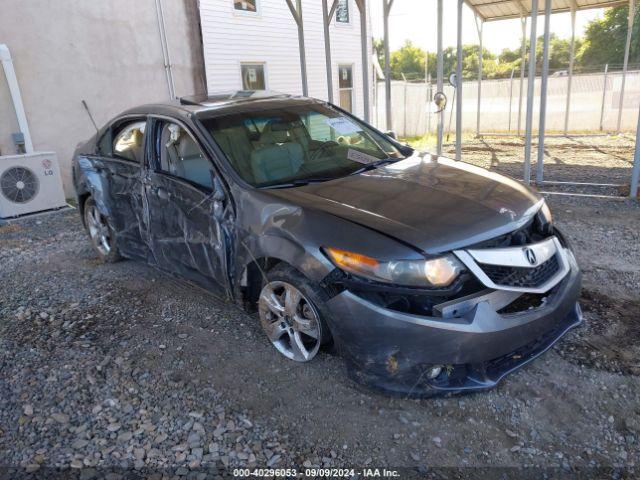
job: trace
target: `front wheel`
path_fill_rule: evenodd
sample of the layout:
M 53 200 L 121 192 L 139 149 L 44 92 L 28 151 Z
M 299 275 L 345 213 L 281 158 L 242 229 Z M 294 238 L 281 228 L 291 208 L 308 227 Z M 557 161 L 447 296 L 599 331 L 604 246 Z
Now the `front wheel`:
M 93 198 L 89 197 L 86 201 L 84 207 L 84 213 L 85 225 L 93 246 L 99 257 L 103 262 L 110 263 L 116 262 L 121 258 L 117 250 L 115 233 L 113 229 L 110 225 L 107 217 L 102 214 L 97 207 Z
M 290 359 L 299 362 L 307 362 L 312 360 L 317 354 L 321 346 L 331 342 L 331 335 L 321 315 L 317 305 L 322 303 L 320 291 L 316 288 L 300 273 L 291 267 L 278 265 L 266 275 L 266 281 L 261 292 L 258 303 L 260 320 L 262 327 L 270 341 L 281 354 Z

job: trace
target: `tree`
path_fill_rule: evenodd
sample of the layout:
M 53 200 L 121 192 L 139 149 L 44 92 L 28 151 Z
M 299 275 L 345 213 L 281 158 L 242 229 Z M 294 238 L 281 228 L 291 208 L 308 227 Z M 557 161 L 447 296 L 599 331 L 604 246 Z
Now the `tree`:
M 515 49 L 510 49 L 506 48 L 502 50 L 502 51 L 498 57 L 499 63 L 512 63 L 517 61 L 519 62 L 521 58 L 521 47 Z
M 566 70 L 569 68 L 570 58 L 571 43 L 569 39 L 561 39 L 555 34 L 550 34 L 549 51 L 549 68 L 551 72 L 561 70 Z M 536 53 L 536 63 L 537 71 L 541 73 L 544 57 L 543 59 L 544 36 L 540 36 L 537 40 Z M 578 57 L 582 43 L 582 39 L 576 38 L 575 45 L 576 61 Z
M 584 41 L 579 56 L 581 66 L 602 65 L 606 64 L 615 65 L 622 65 L 624 60 L 624 53 L 628 24 L 628 6 L 623 6 L 606 10 L 603 18 L 590 22 L 585 31 Z M 637 8 L 634 20 L 633 34 L 630 52 L 630 63 L 640 63 L 640 8 Z
M 575 38 L 575 65 L 577 69 L 593 66 L 600 67 L 607 63 L 613 66 L 619 66 L 623 63 L 627 29 L 628 6 L 606 9 L 604 18 L 594 20 L 587 26 L 584 38 Z M 408 80 L 424 81 L 425 71 L 425 62 L 428 57 L 428 70 L 432 80 L 437 77 L 437 54 L 426 52 L 414 44 L 410 40 L 406 40 L 404 45 L 398 50 L 391 52 L 391 78 L 397 80 L 402 78 L 403 73 Z M 483 78 L 493 79 L 508 78 L 514 70 L 519 72 L 521 65 L 521 45 L 515 48 L 506 48 L 497 56 L 483 48 Z M 568 69 L 570 61 L 570 39 L 560 39 L 555 33 L 550 35 L 549 67 L 551 72 Z M 477 80 L 479 57 L 479 45 L 463 45 L 463 78 L 469 80 Z M 630 64 L 640 63 L 640 7 L 636 11 L 630 54 Z M 457 51 L 455 47 L 448 47 L 443 51 L 445 80 L 456 71 L 457 59 Z M 536 43 L 536 70 L 540 74 L 543 62 L 543 36 L 539 36 Z M 382 39 L 373 42 L 380 64 L 384 67 L 384 52 Z M 528 52 L 529 40 L 525 40 Z
M 406 40 L 404 45 L 398 50 L 391 53 L 391 70 L 393 79 L 402 79 L 402 74 L 404 74 L 408 80 L 415 80 L 420 79 L 424 80 L 425 66 L 425 60 L 427 53 L 419 47 L 415 46 L 411 41 Z

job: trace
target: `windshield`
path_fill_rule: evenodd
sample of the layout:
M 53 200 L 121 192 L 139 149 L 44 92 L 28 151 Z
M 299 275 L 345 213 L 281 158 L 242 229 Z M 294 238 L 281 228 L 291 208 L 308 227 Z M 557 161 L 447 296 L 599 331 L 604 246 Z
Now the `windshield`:
M 322 104 L 302 104 L 278 108 L 233 114 L 203 120 L 203 124 L 226 155 L 236 172 L 247 182 L 255 187 L 286 186 L 308 182 L 328 180 L 348 175 L 389 159 L 401 159 L 403 155 L 390 142 L 364 124 Z

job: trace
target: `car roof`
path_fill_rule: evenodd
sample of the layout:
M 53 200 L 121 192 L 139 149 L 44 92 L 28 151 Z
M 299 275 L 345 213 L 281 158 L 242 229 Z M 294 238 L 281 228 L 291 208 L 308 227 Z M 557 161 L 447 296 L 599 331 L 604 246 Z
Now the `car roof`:
M 261 91 L 239 90 L 241 91 L 224 92 L 208 95 L 197 95 L 184 97 L 163 103 L 148 104 L 132 108 L 122 113 L 122 115 L 139 115 L 153 114 L 180 117 L 189 117 L 194 115 L 201 119 L 229 114 L 263 110 L 274 108 L 313 103 L 324 103 L 319 100 L 301 96 L 297 96 L 270 91 Z

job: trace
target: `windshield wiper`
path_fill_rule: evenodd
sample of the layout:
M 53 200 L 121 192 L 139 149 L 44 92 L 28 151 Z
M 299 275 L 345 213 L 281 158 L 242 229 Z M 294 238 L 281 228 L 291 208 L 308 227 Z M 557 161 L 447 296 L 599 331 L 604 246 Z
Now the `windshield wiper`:
M 373 162 L 362 167 L 350 174 L 355 175 L 359 174 L 376 169 L 382 166 L 389 164 L 394 163 L 400 160 L 400 158 L 393 158 L 390 157 Z
M 294 180 L 280 184 L 267 185 L 258 188 L 265 189 L 293 188 L 294 187 L 305 186 L 312 183 L 320 183 L 343 178 L 342 176 L 337 176 L 335 177 L 315 177 L 303 178 Z M 363 167 L 351 173 L 347 174 L 347 176 L 355 175 L 379 168 L 379 167 L 402 160 L 402 158 L 396 158 L 388 157 L 363 166 Z
M 268 185 L 259 188 L 268 189 L 289 188 L 301 186 L 305 186 L 312 183 L 320 183 L 330 181 L 340 177 L 312 177 L 308 178 L 298 179 L 287 182 L 280 184 Z

